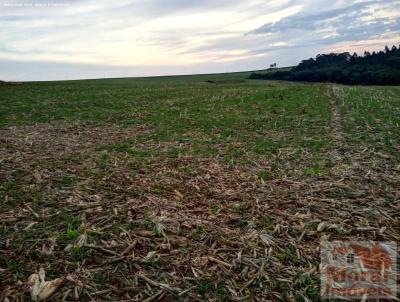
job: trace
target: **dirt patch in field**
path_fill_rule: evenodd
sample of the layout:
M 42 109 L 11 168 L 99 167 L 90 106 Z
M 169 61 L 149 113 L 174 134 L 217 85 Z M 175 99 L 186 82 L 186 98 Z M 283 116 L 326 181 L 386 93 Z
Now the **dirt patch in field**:
M 29 171 L 35 168 L 41 169 L 41 165 L 48 166 L 52 163 L 60 162 L 65 168 L 69 168 L 68 159 L 83 159 L 91 160 L 100 155 L 99 146 L 133 139 L 139 135 L 149 132 L 149 129 L 144 127 L 131 127 L 125 128 L 114 126 L 100 126 L 77 123 L 79 124 L 59 125 L 53 125 L 41 124 L 37 125 L 12 127 L 0 129 L 0 141 L 1 145 L 0 150 L 2 168 L 2 172 L 8 174 L 14 171 L 17 165 L 25 166 Z
M 145 127 L 118 127 L 114 125 L 106 126 L 102 126 L 80 123 L 72 123 L 74 124 L 60 125 L 42 124 L 26 126 L 18 126 L 0 129 L 0 137 L 4 147 L 12 146 L 13 145 L 17 148 L 23 148 L 28 147 L 35 151 L 38 148 L 42 148 L 43 152 L 58 151 L 88 150 L 92 147 L 100 144 L 104 144 L 116 142 L 126 139 L 131 139 L 140 134 L 148 133 L 150 129 Z
M 206 83 L 213 84 L 238 84 L 243 83 L 246 81 L 244 80 L 207 80 Z

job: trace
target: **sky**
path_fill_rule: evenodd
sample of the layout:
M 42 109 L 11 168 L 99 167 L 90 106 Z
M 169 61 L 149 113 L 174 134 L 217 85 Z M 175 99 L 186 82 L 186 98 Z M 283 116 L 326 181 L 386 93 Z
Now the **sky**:
M 319 53 L 341 52 L 345 51 L 362 53 L 366 50 L 380 50 L 386 45 L 400 45 L 400 0 L 394 0 L 302 0 L 117 0 L 0 0 L 0 79 L 17 81 L 30 80 L 50 80 L 165 75 L 226 72 L 263 69 L 274 63 L 279 67 L 292 66 Z

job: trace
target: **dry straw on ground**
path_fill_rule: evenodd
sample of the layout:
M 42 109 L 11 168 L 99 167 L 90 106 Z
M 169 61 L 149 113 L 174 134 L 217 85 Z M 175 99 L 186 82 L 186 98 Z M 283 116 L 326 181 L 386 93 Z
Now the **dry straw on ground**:
M 221 301 L 279 301 L 314 300 L 319 297 L 319 243 L 321 239 L 400 241 L 399 215 L 400 211 L 400 166 L 387 154 L 378 154 L 372 149 L 346 146 L 345 152 L 332 151 L 324 156 L 336 158 L 335 167 L 328 173 L 306 177 L 302 173 L 265 181 L 256 176 L 257 166 L 268 166 L 268 158 L 254 166 L 232 166 L 217 158 L 202 158 L 179 156 L 175 158 L 147 158 L 144 166 L 137 169 L 131 157 L 99 150 L 98 145 L 116 142 L 143 132 L 148 129 L 73 124 L 68 126 L 43 125 L 14 127 L 0 130 L 1 179 L 18 178 L 18 189 L 25 194 L 42 194 L 43 201 L 36 203 L 23 202 L 0 213 L 2 231 L 0 253 L 1 259 L 7 259 L 8 267 L 0 267 L 1 301 L 26 300 L 30 292 L 33 298 L 43 298 L 44 271 L 48 280 L 57 280 L 52 299 L 56 301 Z M 63 187 L 60 183 L 65 175 L 73 176 L 73 185 Z M 290 158 L 290 150 L 281 149 L 280 158 Z M 153 146 L 149 143 L 148 148 L 172 148 L 168 144 Z M 338 132 L 336 144 L 345 144 Z M 102 166 L 103 156 L 107 152 L 107 165 Z M 15 202 L 5 197 L 4 204 Z M 350 165 L 345 158 L 352 158 Z

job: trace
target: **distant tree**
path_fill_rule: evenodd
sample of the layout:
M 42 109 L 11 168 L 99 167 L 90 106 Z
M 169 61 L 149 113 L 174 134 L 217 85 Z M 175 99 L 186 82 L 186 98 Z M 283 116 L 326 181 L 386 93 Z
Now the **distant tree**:
M 358 56 L 356 52 L 354 52 L 350 59 L 350 61 L 353 65 L 354 64 L 358 61 Z

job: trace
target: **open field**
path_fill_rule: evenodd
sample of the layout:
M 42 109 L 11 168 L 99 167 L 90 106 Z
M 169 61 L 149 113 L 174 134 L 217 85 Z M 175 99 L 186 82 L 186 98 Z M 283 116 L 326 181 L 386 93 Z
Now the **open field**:
M 61 82 L 39 82 L 0 86 L 0 300 L 30 300 L 25 280 L 41 267 L 46 271 L 46 279 L 64 278 L 53 299 L 69 301 L 318 301 L 320 296 L 318 268 L 319 262 L 319 243 L 321 238 L 400 241 L 400 87 L 351 87 L 323 84 L 307 84 L 245 80 L 248 72 L 228 75 L 96 80 Z

